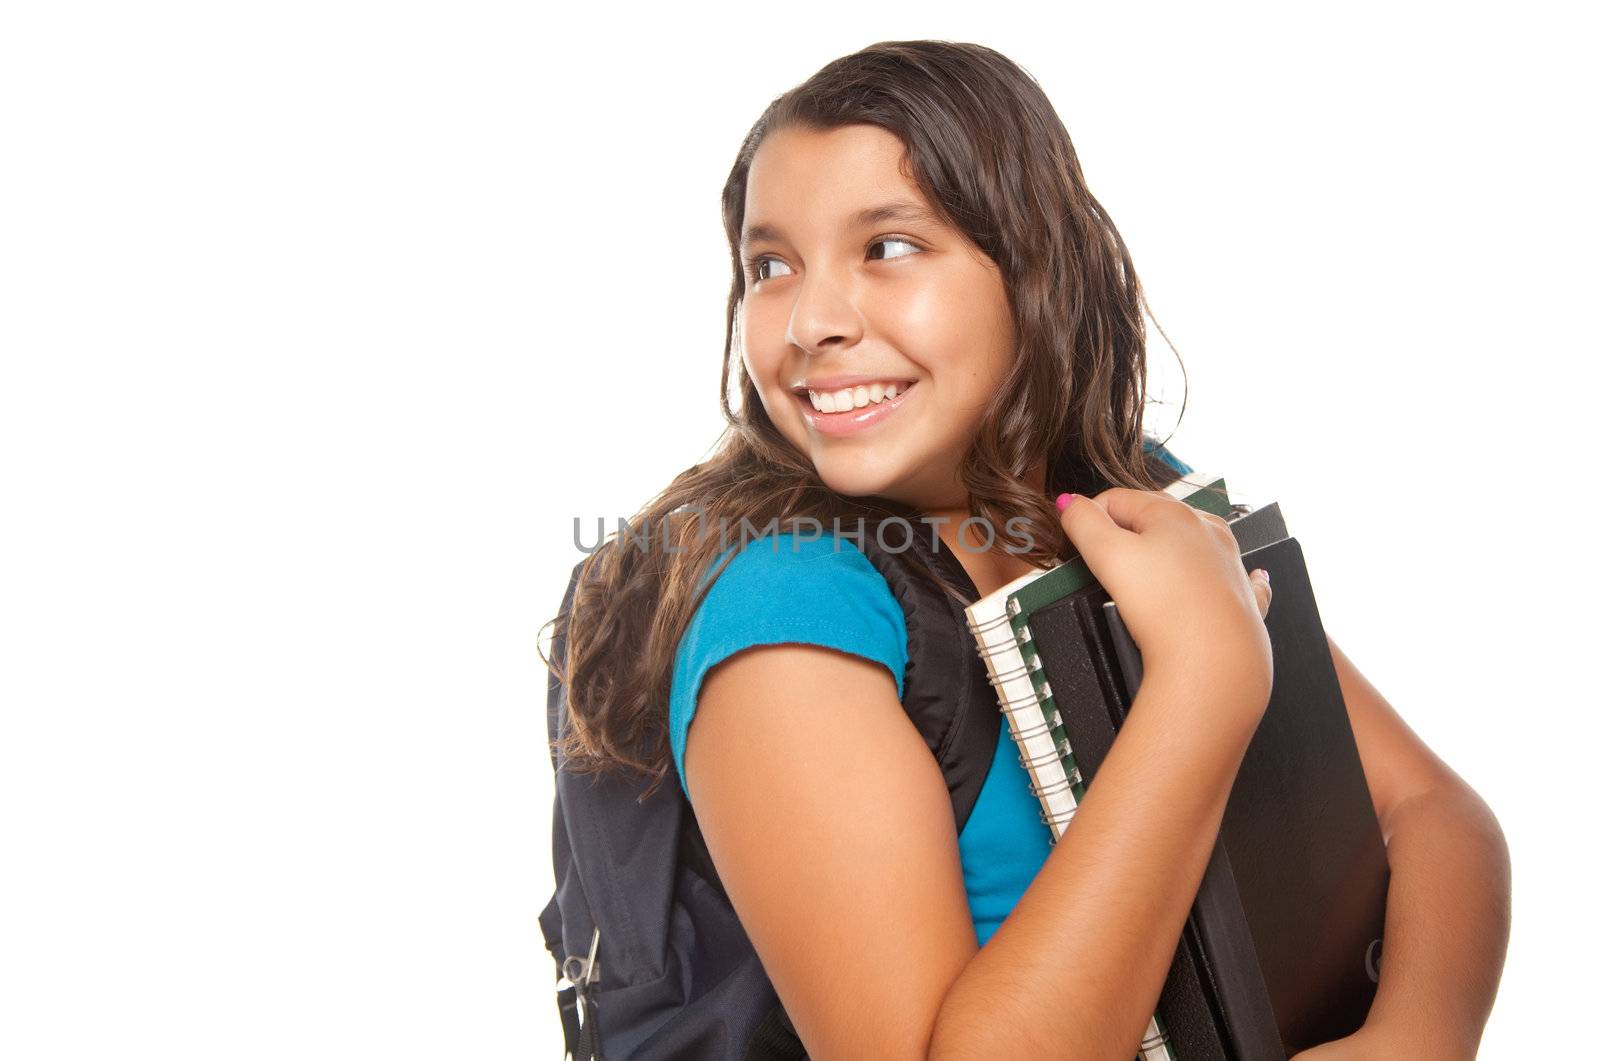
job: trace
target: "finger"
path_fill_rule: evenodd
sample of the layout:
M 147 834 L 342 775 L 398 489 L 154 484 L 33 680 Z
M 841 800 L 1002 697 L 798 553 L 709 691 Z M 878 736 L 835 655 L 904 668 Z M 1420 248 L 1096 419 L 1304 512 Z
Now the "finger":
M 1099 502 L 1097 498 L 1076 494 L 1062 494 L 1056 499 L 1062 527 L 1068 538 L 1092 569 L 1103 554 L 1103 550 L 1118 536 L 1126 533 Z
M 1156 520 L 1173 517 L 1174 505 L 1190 512 L 1190 508 L 1171 496 L 1158 491 L 1149 491 L 1120 487 L 1113 487 L 1099 493 L 1093 499 L 1111 518 L 1120 527 L 1138 533 L 1148 529 Z
M 1272 593 L 1268 573 L 1263 569 L 1258 568 L 1249 572 L 1249 581 L 1255 597 L 1261 617 L 1265 618 L 1271 603 Z

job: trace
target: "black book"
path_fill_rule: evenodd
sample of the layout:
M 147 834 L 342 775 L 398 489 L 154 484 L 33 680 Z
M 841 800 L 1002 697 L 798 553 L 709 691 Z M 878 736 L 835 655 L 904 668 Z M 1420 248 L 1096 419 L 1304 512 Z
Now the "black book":
M 1274 594 L 1265 621 L 1273 649 L 1274 683 L 1267 709 L 1238 770 L 1214 848 L 1183 931 L 1158 1005 L 1172 1055 L 1180 1061 L 1282 1061 L 1293 1052 L 1352 1033 L 1364 1022 L 1376 990 L 1388 881 L 1386 851 L 1298 541 L 1286 535 L 1276 504 L 1231 518 L 1246 569 L 1267 569 Z M 1097 582 L 1032 611 L 1026 624 L 1083 784 L 1091 783 L 1131 705 L 1142 675 L 1138 650 L 1105 590 Z

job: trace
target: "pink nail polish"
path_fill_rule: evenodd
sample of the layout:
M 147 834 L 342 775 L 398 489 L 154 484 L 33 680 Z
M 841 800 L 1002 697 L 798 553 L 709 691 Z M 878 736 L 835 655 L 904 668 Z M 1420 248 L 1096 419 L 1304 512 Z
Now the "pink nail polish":
M 1073 501 L 1075 495 L 1069 492 L 1060 494 L 1056 499 L 1056 506 L 1059 511 L 1064 511 L 1067 506 Z

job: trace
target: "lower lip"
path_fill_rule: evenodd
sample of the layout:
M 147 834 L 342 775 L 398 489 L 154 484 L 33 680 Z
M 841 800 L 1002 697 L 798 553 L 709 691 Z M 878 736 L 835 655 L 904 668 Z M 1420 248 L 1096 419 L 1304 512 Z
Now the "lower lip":
M 880 423 L 893 414 L 905 401 L 914 388 L 915 383 L 889 401 L 845 412 L 831 413 L 819 412 L 812 405 L 808 396 L 804 393 L 796 395 L 806 422 L 820 434 L 832 437 L 842 437 L 862 431 Z

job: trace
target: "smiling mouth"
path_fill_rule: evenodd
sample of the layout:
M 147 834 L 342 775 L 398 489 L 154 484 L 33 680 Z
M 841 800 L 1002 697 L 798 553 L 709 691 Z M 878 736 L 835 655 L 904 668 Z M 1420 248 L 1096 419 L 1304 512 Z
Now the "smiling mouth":
M 807 389 L 791 392 L 802 407 L 809 415 L 821 418 L 844 417 L 866 413 L 877 408 L 894 405 L 916 385 L 917 379 L 908 381 L 895 381 L 897 392 L 894 398 L 886 398 L 878 402 L 869 401 L 863 405 L 853 405 L 848 409 L 826 412 L 817 408 L 811 401 Z
M 893 418 L 915 388 L 915 380 L 903 390 L 898 390 L 894 398 L 833 413 L 822 412 L 813 407 L 807 394 L 803 392 L 794 395 L 800 406 L 801 415 L 811 431 L 825 438 L 841 439 L 876 431 L 880 425 Z

